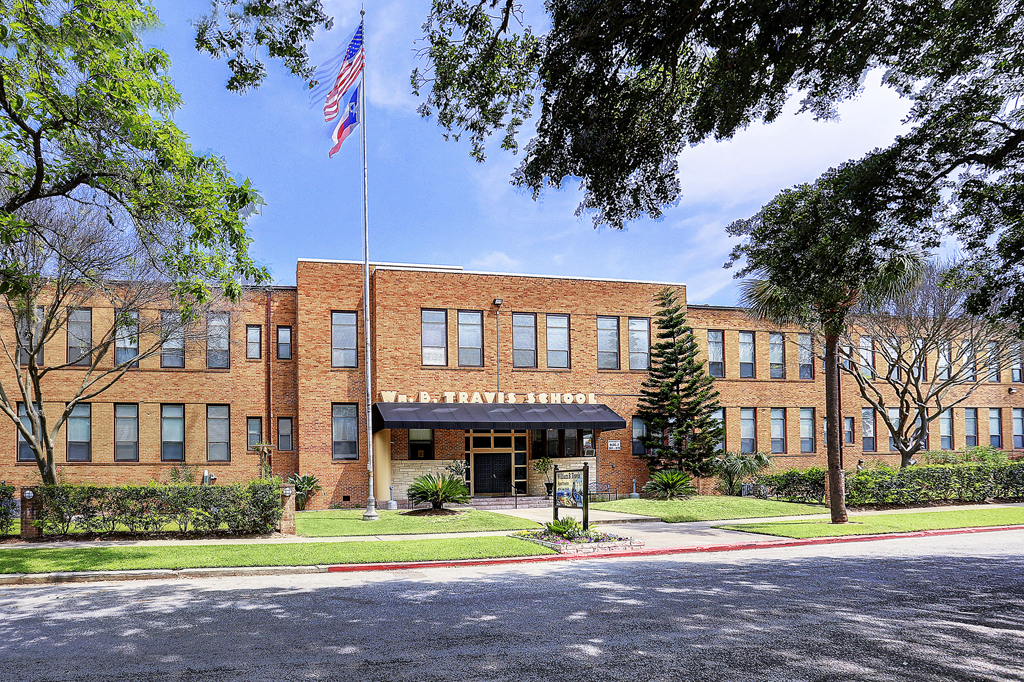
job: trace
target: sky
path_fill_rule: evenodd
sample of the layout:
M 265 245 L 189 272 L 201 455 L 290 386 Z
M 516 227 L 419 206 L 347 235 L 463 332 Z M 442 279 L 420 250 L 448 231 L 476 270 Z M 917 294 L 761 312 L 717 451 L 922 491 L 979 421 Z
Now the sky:
M 732 271 L 722 267 L 735 241 L 724 230 L 734 220 L 750 216 L 782 189 L 815 179 L 828 168 L 890 143 L 901 133 L 909 104 L 879 84 L 880 74 L 870 74 L 859 97 L 839 106 L 839 120 L 817 122 L 808 114 L 797 115 L 798 96 L 771 125 L 756 123 L 726 142 L 708 142 L 688 149 L 679 156 L 682 199 L 659 220 L 632 221 L 625 230 L 595 229 L 589 216 L 574 215 L 581 198 L 576 182 L 559 191 L 546 190 L 538 202 L 508 182 L 520 158 L 491 144 L 484 164 L 470 158 L 468 142 L 445 141 L 436 122 L 415 112 L 420 100 L 411 93 L 410 72 L 424 63 L 415 55 L 431 0 L 376 0 L 368 4 L 366 18 L 368 203 L 371 261 L 458 265 L 474 270 L 686 283 L 689 304 L 736 305 L 738 293 Z M 207 0 L 155 0 L 162 26 L 145 34 L 145 42 L 170 54 L 171 76 L 185 103 L 173 117 L 197 151 L 222 156 L 238 179 L 248 177 L 267 203 L 250 222 L 251 256 L 270 271 L 276 284 L 293 285 L 298 258 L 362 260 L 361 131 L 357 128 L 333 158 L 328 158 L 332 128 L 310 104 L 305 83 L 268 59 L 268 78 L 258 90 L 242 95 L 227 93 L 228 66 L 194 50 L 192 21 L 208 11 Z M 333 31 L 320 31 L 308 49 L 313 65 L 327 59 L 359 24 L 359 3 L 351 0 L 325 0 L 325 10 L 336 19 Z M 529 124 L 521 136 L 521 147 L 530 138 Z

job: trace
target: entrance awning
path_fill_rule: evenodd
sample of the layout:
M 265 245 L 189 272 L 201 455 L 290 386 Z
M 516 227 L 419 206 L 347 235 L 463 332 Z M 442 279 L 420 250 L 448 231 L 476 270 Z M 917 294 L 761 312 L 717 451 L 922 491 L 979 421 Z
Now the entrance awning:
M 595 429 L 608 430 L 625 429 L 626 421 L 604 404 L 529 404 L 403 403 L 379 402 L 373 405 L 373 431 L 396 428 L 400 429 L 417 428 L 442 429 Z

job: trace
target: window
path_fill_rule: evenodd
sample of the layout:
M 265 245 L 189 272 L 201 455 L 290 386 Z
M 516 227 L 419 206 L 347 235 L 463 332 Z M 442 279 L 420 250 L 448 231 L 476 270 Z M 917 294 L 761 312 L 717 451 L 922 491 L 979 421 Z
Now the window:
M 293 343 L 291 326 L 277 326 L 277 359 L 282 360 L 288 360 L 292 359 L 292 349 Z
M 619 369 L 619 317 L 602 317 L 597 317 L 598 369 Z
M 784 408 L 771 408 L 771 446 L 773 454 L 786 453 L 786 412 Z
M 628 323 L 629 370 L 649 370 L 650 358 L 650 323 L 648 318 L 629 318 Z
M 1013 449 L 1024 449 L 1024 408 L 1012 408 Z
M 1024 379 L 1024 364 L 1019 357 L 1011 366 L 1011 381 L 1021 383 Z
M 964 412 L 965 426 L 965 447 L 974 447 L 978 445 L 978 435 L 977 408 L 965 408 Z
M 539 429 L 531 431 L 532 445 L 531 459 L 535 459 L 545 456 L 556 458 L 588 456 L 594 456 L 593 430 L 587 429 Z M 644 430 L 643 423 L 633 417 L 634 436 L 639 437 L 637 429 Z M 520 450 L 520 436 L 516 436 L 515 450 Z M 633 454 L 644 454 L 640 444 L 640 451 Z M 635 449 L 639 440 L 635 440 L 633 444 Z
M 570 362 L 569 316 L 548 314 L 546 320 L 547 368 L 569 368 Z
M 412 460 L 434 460 L 434 450 L 433 429 L 409 429 L 409 458 Z
M 20 429 L 17 429 L 17 435 L 18 445 L 17 460 L 21 462 L 28 461 L 30 462 L 35 461 L 35 454 L 29 443 L 25 438 Z M 32 425 L 24 403 L 18 403 L 18 412 L 19 418 L 22 424 L 27 431 L 32 432 Z
M 345 367 L 352 368 L 357 367 L 357 312 L 342 312 L 331 312 L 331 346 L 332 350 L 331 361 L 332 367 Z
M 875 416 L 873 408 L 862 408 L 862 450 L 865 452 L 872 452 L 876 451 L 876 431 Z
M 138 421 L 138 404 L 114 404 L 114 461 L 138 461 L 139 457 L 138 442 L 139 438 Z
M 161 405 L 161 461 L 184 461 L 184 405 L 178 404 Z
M 513 359 L 513 367 L 530 368 L 537 366 L 536 342 L 536 315 L 529 313 L 513 313 L 512 318 L 513 332 L 512 337 Z
M 815 452 L 815 435 L 814 431 L 815 425 L 814 416 L 815 408 L 800 408 L 800 436 L 801 452 L 806 453 Z
M 262 417 L 247 417 L 246 423 L 247 427 L 247 445 L 248 449 L 252 449 L 263 442 L 262 421 Z
M 755 375 L 755 368 L 754 359 L 755 355 L 754 336 L 754 332 L 739 332 L 739 366 L 741 378 L 753 378 Z
M 230 364 L 229 339 L 229 315 L 225 313 L 216 313 L 208 316 L 207 323 L 207 368 L 226 369 Z
M 133 367 L 138 367 L 137 359 L 139 352 L 139 320 L 137 311 L 122 310 L 117 313 L 117 327 L 115 335 L 115 365 L 121 365 L 131 362 Z
M 647 431 L 645 422 L 637 417 L 632 417 L 632 455 L 643 455 L 647 452 L 641 439 L 647 436 Z
M 900 422 L 901 417 L 899 408 L 891 407 L 887 409 L 888 415 L 888 420 L 891 424 L 898 432 L 902 433 L 902 426 Z M 892 434 L 892 430 L 887 425 L 887 429 L 889 432 L 889 451 L 897 451 L 895 439 Z
M 992 383 L 997 383 L 1001 382 L 1000 362 L 1000 355 L 998 345 L 994 342 L 987 343 L 987 354 L 986 363 L 988 366 L 988 381 Z
M 712 419 L 717 422 L 722 429 L 722 437 L 718 444 L 717 451 L 725 451 L 725 438 L 724 409 L 720 408 L 712 412 Z
M 161 350 L 161 368 L 184 368 L 184 328 L 182 327 L 180 313 L 173 311 L 161 311 L 161 332 L 164 338 Z
M 332 409 L 332 459 L 337 460 L 358 460 L 358 406 L 353 404 L 333 404 Z
M 67 461 L 71 462 L 76 461 L 86 462 L 91 461 L 91 404 L 78 403 L 73 407 L 67 420 Z
M 458 311 L 458 358 L 459 366 L 466 366 L 477 367 L 483 365 L 483 311 Z
M 952 417 L 951 409 L 946 408 L 939 416 L 940 434 L 940 448 L 943 450 L 953 450 Z
M 785 338 L 782 333 L 773 332 L 769 334 L 769 360 L 770 378 L 777 379 L 784 379 L 786 375 L 785 368 L 785 347 L 784 349 Z
M 868 336 L 861 336 L 859 340 L 860 368 L 861 373 L 865 378 L 872 379 L 875 375 L 875 360 L 873 338 Z
M 814 379 L 813 349 L 812 338 L 810 334 L 798 334 L 798 352 L 799 374 L 799 379 Z
M 756 450 L 756 412 L 754 408 L 741 408 L 740 413 L 740 417 L 741 453 L 754 453 Z
M 1002 449 L 1002 429 L 1001 408 L 989 408 L 989 427 L 990 445 L 995 448 Z
M 261 359 L 262 355 L 262 325 L 247 325 L 246 330 L 246 359 Z
M 946 381 L 950 379 L 951 355 L 951 347 L 949 342 L 945 342 L 940 344 L 937 350 L 936 373 L 936 378 L 942 381 Z
M 226 405 L 207 405 L 207 460 L 211 462 L 225 462 L 230 461 L 230 407 Z
M 709 375 L 721 378 L 725 376 L 724 359 L 724 332 L 720 330 L 708 330 L 708 343 Z
M 87 366 L 91 364 L 92 333 L 92 311 L 88 308 L 80 308 L 71 312 L 68 319 L 67 350 L 67 360 L 69 364 Z
M 282 417 L 277 420 L 278 430 L 277 428 L 278 438 L 278 451 L 293 451 L 293 422 L 291 417 Z
M 423 365 L 430 366 L 447 366 L 447 313 L 443 310 L 421 309 L 421 360 Z
M 924 339 L 918 338 L 914 340 L 913 356 L 911 359 L 911 365 L 914 378 L 919 374 L 921 381 L 928 381 L 928 367 L 927 354 L 925 350 L 925 343 Z
M 843 345 L 841 348 L 839 362 L 842 368 L 848 370 L 852 370 L 853 366 L 853 362 L 852 347 L 849 345 Z
M 963 347 L 963 379 L 970 381 L 977 381 L 977 367 L 975 350 L 973 346 L 970 342 L 964 342 Z
M 898 339 L 889 339 L 883 343 L 883 358 L 886 363 L 886 378 L 893 378 L 897 381 L 902 381 L 902 368 L 901 363 L 904 359 L 902 345 Z
M 43 319 L 45 312 L 43 306 L 36 306 L 34 320 L 26 317 L 19 318 L 17 322 L 18 330 L 18 364 L 29 365 L 30 348 L 35 351 L 37 366 L 42 366 L 44 362 L 44 352 L 42 334 Z
M 844 442 L 848 444 L 854 444 L 855 417 L 843 417 L 844 431 Z

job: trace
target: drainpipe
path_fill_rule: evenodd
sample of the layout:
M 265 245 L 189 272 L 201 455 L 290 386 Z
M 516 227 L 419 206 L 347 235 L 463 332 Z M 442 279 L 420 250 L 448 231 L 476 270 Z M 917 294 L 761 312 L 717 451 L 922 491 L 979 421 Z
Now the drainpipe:
M 271 340 L 271 319 L 272 289 L 268 288 L 266 296 L 266 324 L 267 334 L 266 371 L 266 406 L 265 406 L 267 422 L 266 432 L 267 438 L 267 443 L 272 442 L 273 422 L 272 397 L 272 372 L 271 359 L 273 347 Z M 268 463 L 272 471 L 272 453 L 268 452 Z

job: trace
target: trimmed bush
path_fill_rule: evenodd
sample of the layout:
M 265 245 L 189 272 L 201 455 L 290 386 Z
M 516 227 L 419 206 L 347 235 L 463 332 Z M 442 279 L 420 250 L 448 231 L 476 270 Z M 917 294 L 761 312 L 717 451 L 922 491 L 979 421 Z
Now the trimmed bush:
M 696 493 L 696 488 L 692 483 L 692 477 L 684 471 L 668 469 L 651 473 L 651 478 L 641 489 L 650 496 L 669 500 L 689 497 Z
M 757 478 L 757 482 L 762 492 L 764 497 L 774 497 L 781 500 L 806 503 L 823 503 L 825 498 L 825 490 L 827 470 L 818 466 L 804 470 L 790 470 L 778 473 L 763 475 Z
M 0 537 L 11 533 L 17 510 L 17 504 L 15 495 L 16 491 L 15 487 L 7 484 L 0 484 Z

